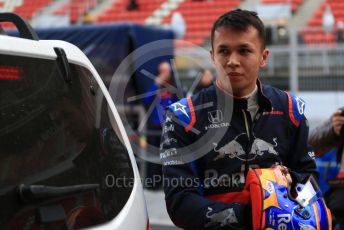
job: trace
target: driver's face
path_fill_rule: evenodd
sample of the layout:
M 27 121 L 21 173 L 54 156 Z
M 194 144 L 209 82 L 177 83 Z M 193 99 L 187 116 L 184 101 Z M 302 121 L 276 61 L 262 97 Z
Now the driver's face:
M 210 52 L 211 54 L 211 58 L 215 67 L 217 75 L 217 80 L 224 90 L 238 97 L 246 96 L 254 90 L 258 76 L 259 70 L 266 65 L 269 52 L 269 49 L 262 49 L 262 43 L 258 35 L 257 29 L 250 25 L 245 31 L 240 31 L 236 30 L 231 27 L 222 26 L 215 31 L 212 49 Z

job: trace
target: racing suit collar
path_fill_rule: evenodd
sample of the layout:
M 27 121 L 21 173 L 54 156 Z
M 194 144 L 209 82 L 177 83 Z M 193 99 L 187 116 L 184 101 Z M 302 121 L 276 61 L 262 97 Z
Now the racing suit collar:
M 271 111 L 272 109 L 272 104 L 269 98 L 265 96 L 263 84 L 261 83 L 259 79 L 257 79 L 257 83 L 256 81 L 258 91 L 257 93 L 259 109 L 258 112 L 263 111 Z M 220 94 L 221 95 L 234 98 L 233 99 L 234 105 L 234 109 L 238 109 L 240 110 L 242 109 L 247 110 L 247 98 L 245 98 L 237 97 L 225 91 L 221 86 L 217 80 L 215 83 L 216 89 Z
M 258 103 L 260 107 L 260 111 L 272 111 L 272 103 L 270 99 L 266 96 L 265 97 L 264 91 L 264 87 L 262 83 L 261 83 L 259 79 L 257 79 L 258 95 Z

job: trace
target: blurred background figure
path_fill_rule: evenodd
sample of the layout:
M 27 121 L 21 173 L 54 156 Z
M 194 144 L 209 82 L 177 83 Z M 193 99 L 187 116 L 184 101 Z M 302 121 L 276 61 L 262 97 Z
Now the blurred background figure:
M 127 6 L 127 10 L 130 11 L 134 11 L 139 9 L 139 6 L 136 0 L 129 0 L 129 2 Z
M 174 12 L 172 15 L 171 19 L 170 26 L 174 33 L 176 38 L 179 39 L 183 39 L 185 35 L 186 31 L 186 24 L 183 15 L 179 12 Z
M 344 22 L 342 21 L 338 21 L 336 25 L 337 29 L 337 39 L 338 43 L 343 43 L 344 39 L 344 33 L 343 35 L 344 27 Z
M 198 86 L 196 87 L 196 91 L 194 92 L 197 92 L 202 89 L 205 88 L 209 87 L 213 82 L 214 79 L 211 71 L 207 69 L 204 69 L 201 74 L 201 76 Z
M 193 84 L 188 91 L 187 96 L 190 96 L 197 93 L 201 90 L 210 86 L 213 82 L 215 78 L 212 73 L 209 69 L 203 69 L 198 75 L 196 79 L 193 83 Z
M 5 32 L 1 26 L 0 27 L 0 35 L 5 35 Z
M 168 62 L 163 62 L 159 64 L 156 78 L 149 91 L 150 92 L 155 93 L 151 96 L 145 97 L 143 101 L 144 101 L 145 107 L 148 109 L 147 114 L 149 117 L 146 125 L 147 129 L 147 144 L 157 148 L 150 148 L 146 150 L 156 153 L 157 158 L 159 158 L 159 154 L 160 140 L 162 132 L 162 124 L 165 119 L 165 108 L 177 100 L 176 95 L 171 92 L 173 85 L 173 79 L 171 67 Z M 148 189 L 161 189 L 161 181 L 156 181 L 157 178 L 162 175 L 162 168 L 160 164 L 158 164 L 147 162 L 146 165 L 146 174 L 145 187 Z
M 316 156 L 319 157 L 330 151 L 331 149 L 336 148 L 336 161 L 339 171 L 338 175 L 333 179 L 328 181 L 330 188 L 326 193 L 327 202 L 334 216 L 335 224 L 339 225 L 334 229 L 344 229 L 344 160 L 343 156 L 344 152 L 343 150 L 344 142 L 344 106 L 336 111 L 332 114 L 331 118 L 321 125 L 317 127 L 310 133 L 309 138 L 309 143 L 313 146 Z

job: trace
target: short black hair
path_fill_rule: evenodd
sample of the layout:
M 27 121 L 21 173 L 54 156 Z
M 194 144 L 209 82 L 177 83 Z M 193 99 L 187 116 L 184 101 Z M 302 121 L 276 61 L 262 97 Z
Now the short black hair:
M 246 31 L 249 26 L 253 26 L 258 31 L 258 35 L 262 43 L 262 47 L 264 50 L 266 41 L 265 43 L 266 36 L 265 27 L 263 23 L 256 12 L 252 11 L 237 9 L 236 10 L 230 11 L 225 13 L 218 18 L 214 23 L 212 27 L 211 34 L 211 45 L 213 48 L 214 35 L 216 30 L 221 27 L 230 27 L 236 30 L 241 31 Z

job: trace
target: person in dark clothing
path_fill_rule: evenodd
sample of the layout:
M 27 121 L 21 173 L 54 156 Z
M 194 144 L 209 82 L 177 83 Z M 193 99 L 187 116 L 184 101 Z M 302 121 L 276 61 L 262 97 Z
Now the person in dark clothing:
M 162 131 L 162 124 L 165 119 L 165 111 L 166 107 L 170 105 L 177 100 L 177 96 L 170 91 L 167 87 L 172 84 L 172 73 L 170 64 L 167 62 L 161 62 L 158 67 L 158 73 L 152 86 L 150 87 L 149 92 L 155 92 L 157 93 L 151 96 L 145 97 L 143 101 L 145 105 L 151 113 L 148 120 L 147 125 L 147 144 L 157 148 L 150 148 L 149 151 L 154 151 L 159 148 L 160 144 L 160 140 Z M 161 189 L 162 182 L 161 182 L 162 170 L 161 164 L 147 162 L 146 167 L 146 179 L 144 184 L 147 189 Z M 158 150 L 155 155 L 158 157 Z
M 0 24 L 0 35 L 5 35 L 6 34 L 4 30 L 1 26 Z
M 312 174 L 316 174 L 316 168 L 313 151 L 307 143 L 308 135 L 308 123 L 304 115 L 305 103 L 298 97 L 261 83 L 258 79 L 259 70 L 265 66 L 267 62 L 269 51 L 265 46 L 265 32 L 264 25 L 255 12 L 237 9 L 226 13 L 219 17 L 213 25 L 211 33 L 211 58 L 216 71 L 216 82 L 208 88 L 201 91 L 194 96 L 182 99 L 168 107 L 161 142 L 160 158 L 163 164 L 164 186 L 166 205 L 169 215 L 176 226 L 186 229 L 252 229 L 251 218 L 252 208 L 242 195 L 246 180 L 246 176 L 250 168 L 265 168 L 278 167 L 289 183 L 302 183 Z
M 129 0 L 129 2 L 127 6 L 127 10 L 130 11 L 134 11 L 139 9 L 139 4 L 138 6 L 137 0 Z
M 207 69 L 203 69 L 196 78 L 193 84 L 190 88 L 188 92 L 187 96 L 190 96 L 197 93 L 202 90 L 202 89 L 207 88 L 213 83 L 214 79 L 213 75 L 211 71 Z
M 321 156 L 328 152 L 333 148 L 337 148 L 337 163 L 340 169 L 339 173 L 336 179 L 329 181 L 330 185 L 330 190 L 326 192 L 325 197 L 328 203 L 330 209 L 334 216 L 335 221 L 340 227 L 340 229 L 344 229 L 344 160 L 343 156 L 344 152 L 343 150 L 344 142 L 344 106 L 333 113 L 330 119 L 329 119 L 321 125 L 315 128 L 310 134 L 309 139 L 309 143 L 313 146 L 315 153 L 317 157 Z

